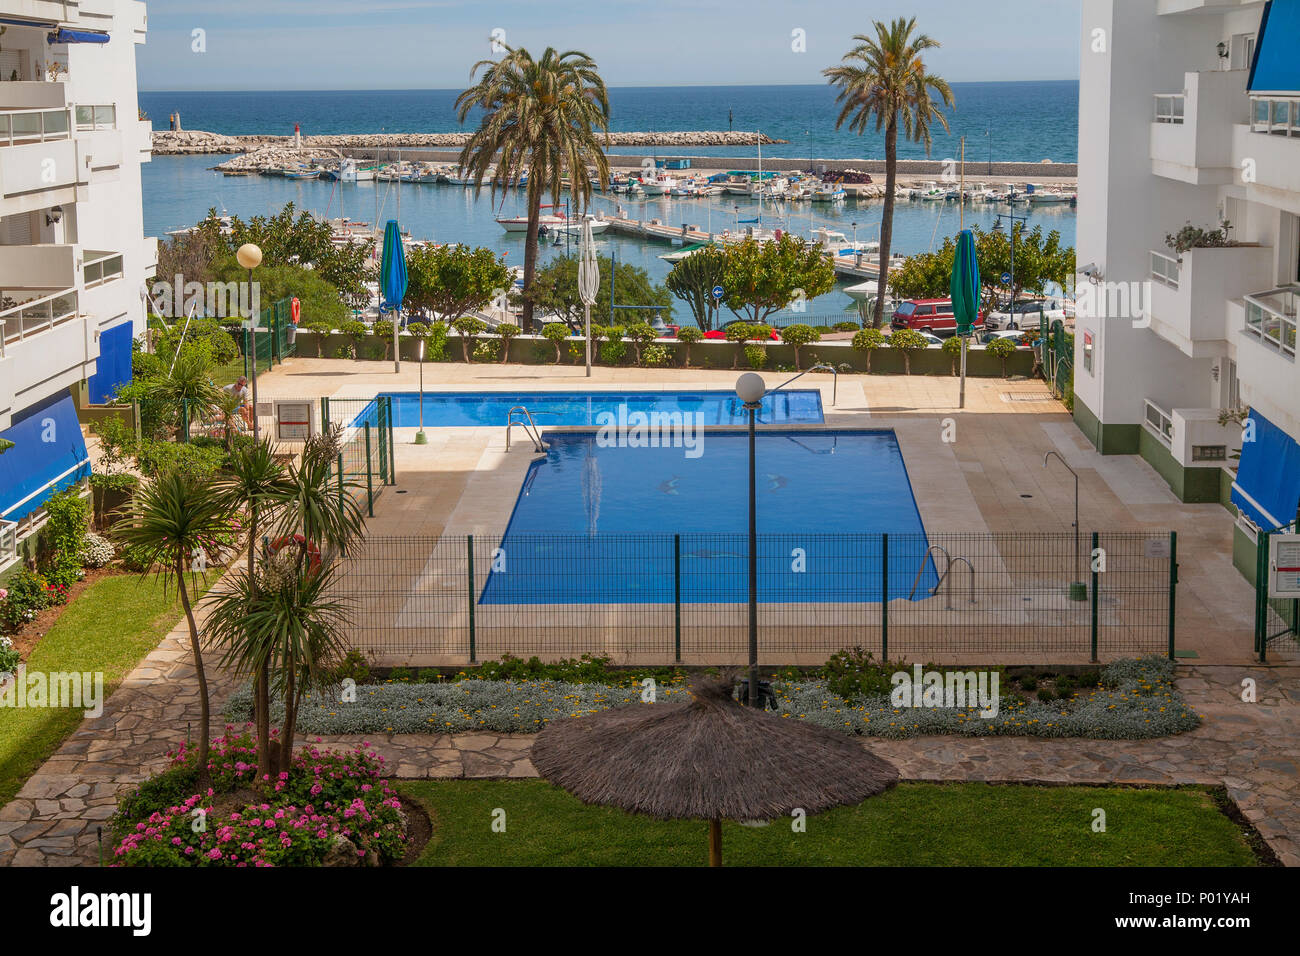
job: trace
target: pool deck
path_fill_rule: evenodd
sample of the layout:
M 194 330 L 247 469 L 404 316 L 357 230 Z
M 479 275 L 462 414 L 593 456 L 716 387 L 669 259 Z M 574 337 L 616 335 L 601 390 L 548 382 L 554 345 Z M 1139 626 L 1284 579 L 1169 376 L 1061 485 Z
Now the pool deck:
M 845 375 L 833 406 L 831 376 L 815 373 L 799 380 L 794 388 L 821 388 L 827 427 L 894 429 L 899 440 L 923 522 L 928 532 L 1070 532 L 1073 512 L 1073 481 L 1057 462 L 1043 468 L 1044 454 L 1056 450 L 1080 475 L 1080 524 L 1083 531 L 1178 532 L 1180 573 L 1177 610 L 1179 651 L 1193 651 L 1202 663 L 1248 663 L 1253 642 L 1254 591 L 1231 565 L 1232 518 L 1219 504 L 1182 504 L 1155 471 L 1138 456 L 1099 456 L 1039 380 L 968 379 L 965 409 L 958 410 L 958 380 L 949 377 Z M 427 428 L 428 445 L 413 445 L 415 428 L 395 428 L 397 487 L 378 497 L 368 529 L 376 536 L 496 535 L 503 533 L 528 465 L 535 457 L 530 441 L 516 428 L 511 452 L 506 451 L 503 427 Z M 727 370 L 656 370 L 596 367 L 588 380 L 579 366 L 426 364 L 425 390 L 520 391 L 731 389 L 739 372 Z M 370 397 L 381 392 L 417 389 L 418 365 L 404 361 L 400 375 L 389 362 L 294 358 L 259 378 L 259 400 Z M 771 388 L 792 377 L 787 373 L 763 373 Z

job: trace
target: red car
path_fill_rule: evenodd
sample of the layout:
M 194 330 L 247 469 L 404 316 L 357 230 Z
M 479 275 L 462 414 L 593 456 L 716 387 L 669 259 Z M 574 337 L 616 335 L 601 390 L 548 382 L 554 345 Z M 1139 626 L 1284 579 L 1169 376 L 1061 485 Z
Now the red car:
M 951 299 L 918 299 L 901 302 L 892 316 L 891 326 L 895 329 L 907 328 L 920 332 L 927 332 L 942 337 L 950 337 L 956 333 L 957 325 Z M 979 319 L 983 320 L 985 314 L 981 311 Z
M 734 322 L 729 322 L 720 329 L 712 330 L 703 334 L 703 339 L 722 340 L 726 340 L 726 331 L 731 325 L 738 324 Z M 771 328 L 769 338 L 772 340 L 781 341 L 781 337 L 779 331 Z

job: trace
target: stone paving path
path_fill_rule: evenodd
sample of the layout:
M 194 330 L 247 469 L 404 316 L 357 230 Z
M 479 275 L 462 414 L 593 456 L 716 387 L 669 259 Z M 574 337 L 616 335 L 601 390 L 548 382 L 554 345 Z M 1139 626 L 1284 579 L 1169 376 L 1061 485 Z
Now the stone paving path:
M 903 741 L 865 740 L 867 747 L 896 763 L 904 779 L 1099 784 L 1204 784 L 1224 786 L 1285 865 L 1300 866 L 1300 666 L 1267 667 L 1201 666 L 1182 668 L 1178 686 L 1206 720 L 1202 727 L 1186 735 L 1150 741 L 1044 740 L 1011 737 L 984 739 L 937 737 Z M 119 795 L 166 765 L 166 752 L 183 742 L 197 714 L 196 689 L 184 630 L 175 630 L 135 669 L 107 702 L 102 717 L 87 720 L 0 811 L 0 865 L 91 866 L 98 860 L 97 829 L 113 814 Z M 328 737 L 324 743 L 344 750 L 365 738 L 403 778 L 535 777 L 528 755 L 532 735 L 468 733 L 452 735 L 373 735 Z M 214 713 L 219 714 L 233 683 L 222 674 L 210 674 Z M 1258 703 L 1241 703 L 1241 681 L 1248 676 L 1258 683 Z M 224 728 L 215 720 L 214 736 Z

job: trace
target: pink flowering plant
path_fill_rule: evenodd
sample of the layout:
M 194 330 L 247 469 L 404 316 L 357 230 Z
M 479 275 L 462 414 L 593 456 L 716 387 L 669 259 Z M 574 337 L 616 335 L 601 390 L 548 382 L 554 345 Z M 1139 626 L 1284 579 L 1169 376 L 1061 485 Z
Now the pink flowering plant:
M 289 768 L 274 779 L 257 779 L 257 751 L 251 736 L 229 734 L 212 742 L 209 763 L 210 786 L 202 793 L 193 792 L 198 777 L 194 753 L 183 749 L 173 755 L 173 765 L 124 800 L 113 823 L 119 840 L 112 862 L 121 866 L 311 866 L 323 864 L 328 855 L 334 863 L 392 864 L 406 852 L 405 826 L 399 800 L 384 777 L 383 759 L 364 744 L 351 752 L 330 752 L 310 746 L 298 750 Z

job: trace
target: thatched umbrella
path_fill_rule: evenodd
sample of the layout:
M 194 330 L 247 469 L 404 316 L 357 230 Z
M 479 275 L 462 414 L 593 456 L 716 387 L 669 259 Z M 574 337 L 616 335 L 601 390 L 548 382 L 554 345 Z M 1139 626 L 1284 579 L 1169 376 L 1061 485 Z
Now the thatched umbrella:
M 606 710 L 590 716 L 553 721 L 539 734 L 529 755 L 540 775 L 589 804 L 613 806 L 660 819 L 703 819 L 710 823 L 710 866 L 721 866 L 721 820 L 758 821 L 787 816 L 798 807 L 810 815 L 845 805 L 854 805 L 893 786 L 899 780 L 896 768 L 848 736 L 795 719 L 778 717 L 759 709 L 740 706 L 732 697 L 733 679 L 703 679 L 691 687 L 693 700 L 683 703 L 634 705 Z

